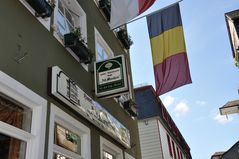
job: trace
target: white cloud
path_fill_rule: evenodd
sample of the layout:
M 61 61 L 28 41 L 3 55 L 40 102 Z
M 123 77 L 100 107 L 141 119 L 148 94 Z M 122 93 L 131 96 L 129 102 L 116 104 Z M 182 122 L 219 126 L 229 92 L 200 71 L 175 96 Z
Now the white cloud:
M 206 103 L 206 101 L 201 100 L 197 100 L 196 103 L 198 105 L 205 105 Z
M 175 97 L 170 96 L 166 96 L 163 101 L 164 106 L 167 108 L 171 105 L 172 105 L 175 99 L 173 98 Z
M 182 102 L 182 101 L 178 103 L 174 109 L 175 113 L 176 111 L 176 116 L 178 117 L 185 114 L 189 111 L 189 107 L 186 102 Z
M 214 117 L 214 120 L 221 124 L 225 124 L 230 122 L 234 119 L 232 117 L 228 116 L 228 119 L 224 114 L 223 116 L 218 113 L 218 115 L 217 113 Z

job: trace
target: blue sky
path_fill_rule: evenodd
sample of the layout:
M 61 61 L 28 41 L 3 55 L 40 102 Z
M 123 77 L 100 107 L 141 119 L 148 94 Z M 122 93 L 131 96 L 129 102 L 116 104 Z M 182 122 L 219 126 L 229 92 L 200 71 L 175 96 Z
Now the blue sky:
M 238 0 L 184 0 L 180 5 L 188 56 L 193 83 L 179 88 L 160 96 L 161 99 L 166 106 L 168 110 L 190 147 L 193 159 L 209 159 L 214 152 L 219 151 L 227 151 L 233 144 L 239 140 L 239 115 L 230 115 L 227 120 L 225 116 L 220 116 L 218 108 L 225 104 L 227 101 L 239 99 L 239 95 L 237 91 L 239 87 L 239 69 L 234 66 L 232 56 L 225 20 L 224 13 L 237 9 L 239 9 L 239 4 Z M 132 71 L 133 71 L 133 79 L 134 85 L 149 84 L 155 87 L 152 62 L 151 52 L 146 22 L 145 17 L 132 23 L 128 24 L 128 30 L 134 43 L 130 51 Z M 155 4 L 145 13 L 154 11 L 174 2 L 176 2 L 171 0 L 156 0 Z

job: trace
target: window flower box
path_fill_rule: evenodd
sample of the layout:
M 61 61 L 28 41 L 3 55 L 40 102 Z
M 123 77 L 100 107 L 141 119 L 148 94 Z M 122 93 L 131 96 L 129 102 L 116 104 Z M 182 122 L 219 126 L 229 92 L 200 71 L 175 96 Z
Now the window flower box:
M 51 16 L 53 12 L 54 4 L 50 4 L 47 2 L 45 1 L 47 0 L 27 0 L 27 1 L 30 5 L 35 11 L 36 13 L 34 14 L 38 17 L 46 18 Z
M 133 43 L 133 40 L 132 42 L 131 38 L 127 33 L 126 29 L 120 29 L 117 33 L 117 35 L 119 39 L 123 45 L 126 49 L 130 49 L 130 47 Z
M 88 64 L 92 62 L 93 55 L 92 54 L 88 48 L 87 47 L 83 39 L 81 39 L 76 35 L 74 34 L 76 33 L 69 33 L 64 35 L 64 39 L 65 47 L 67 47 L 71 49 L 79 58 L 81 63 L 83 63 Z
M 99 2 L 99 6 L 100 8 L 103 12 L 107 20 L 110 21 L 110 17 L 111 9 L 110 1 L 108 0 L 100 0 Z

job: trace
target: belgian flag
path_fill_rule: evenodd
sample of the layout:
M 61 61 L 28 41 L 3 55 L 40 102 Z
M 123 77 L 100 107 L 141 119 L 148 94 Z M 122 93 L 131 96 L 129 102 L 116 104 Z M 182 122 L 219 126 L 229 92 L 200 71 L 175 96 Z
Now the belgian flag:
M 186 84 L 192 83 L 186 51 L 183 29 L 179 5 L 177 2 L 177 4 L 169 7 L 165 9 L 147 16 L 147 20 L 148 28 L 150 39 L 154 69 L 156 88 L 157 95 L 161 95 L 167 92 Z

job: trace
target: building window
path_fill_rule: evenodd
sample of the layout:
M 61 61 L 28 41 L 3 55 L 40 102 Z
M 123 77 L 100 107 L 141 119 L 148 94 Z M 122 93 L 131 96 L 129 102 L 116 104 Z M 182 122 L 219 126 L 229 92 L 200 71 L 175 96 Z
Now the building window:
M 94 1 L 99 8 L 101 12 L 107 21 L 108 23 L 110 20 L 111 6 L 111 0 L 94 0 Z
M 179 148 L 177 146 L 177 153 L 178 159 L 180 159 Z
M 105 41 L 96 28 L 95 29 L 95 47 L 96 51 L 95 49 L 96 55 L 96 61 L 106 60 L 106 59 L 114 57 L 114 55 L 112 51 Z
M 82 8 L 76 0 L 56 0 L 56 6 L 54 10 L 54 35 L 59 42 L 64 46 L 64 35 L 73 32 L 76 28 L 79 32 L 80 30 L 81 40 L 85 41 L 84 42 L 84 45 L 87 45 L 87 27 L 86 14 Z M 82 60 L 69 48 L 66 48 L 69 53 L 79 62 Z M 83 63 L 81 63 L 82 67 L 87 71 L 88 71 L 88 65 Z
M 54 144 L 61 147 L 73 152 L 79 155 L 81 155 L 81 139 L 80 135 L 76 134 L 77 133 L 71 132 L 71 131 L 56 123 L 55 123 L 54 140 Z
M 177 159 L 175 147 L 174 141 L 172 139 L 172 145 L 173 149 L 174 159 Z
M 42 98 L 21 84 L 4 73 L 0 71 L 0 122 L 0 141 L 1 147 L 0 154 L 1 158 L 18 159 L 28 159 L 26 158 L 42 159 L 44 150 L 45 140 L 46 114 L 47 101 Z
M 76 0 L 57 0 L 56 2 L 56 6 L 54 12 L 54 25 L 55 30 L 54 34 L 59 41 L 63 44 L 64 33 L 65 34 L 69 33 L 73 31 L 74 31 L 75 28 L 80 28 L 80 29 L 82 37 L 87 44 L 87 33 L 86 18 L 86 14 L 79 4 Z
M 31 109 L 28 108 L 23 106 L 20 106 L 0 96 L 0 121 L 1 121 L 13 126 L 28 132 L 30 132 L 31 122 L 28 121 L 31 121 L 31 117 L 32 113 Z
M 183 159 L 182 151 L 180 151 L 180 156 L 181 158 L 179 159 Z
M 31 123 L 29 122 L 25 123 L 26 120 L 28 120 L 26 116 L 30 116 L 32 114 L 28 110 L 26 111 L 21 107 L 8 100 L 7 100 L 0 96 L 0 121 L 17 128 L 22 129 L 28 132 L 29 132 L 29 127 Z M 0 153 L 1 157 L 6 158 L 14 159 L 19 157 L 24 158 L 24 157 L 26 153 L 26 142 L 23 141 L 5 134 L 0 133 L 0 139 L 1 149 Z M 24 129 L 27 128 L 27 130 Z
M 101 159 L 123 159 L 123 153 L 121 149 L 109 141 L 102 137 L 100 137 L 100 141 L 101 155 Z
M 104 60 L 109 58 L 109 56 L 104 48 L 101 44 L 97 42 L 96 45 L 97 57 L 97 61 L 99 61 Z
M 117 157 L 112 154 L 108 152 L 103 150 L 103 159 L 115 159 Z
M 172 120 L 172 131 L 175 136 L 176 134 L 176 130 L 177 128 L 174 122 Z
M 0 133 L 1 142 L 0 140 L 1 147 L 1 151 L 0 152 L 1 158 L 8 159 L 19 159 L 17 158 L 23 159 L 26 154 L 26 147 L 27 143 L 23 141 L 9 136 L 4 134 Z
M 170 138 L 168 134 L 167 135 L 168 146 L 169 152 L 171 157 L 173 157 L 171 143 Z
M 32 14 L 34 16 L 39 20 L 37 21 L 41 21 L 40 22 L 46 29 L 50 31 L 50 26 L 51 18 L 49 17 L 42 18 L 41 16 L 36 17 L 36 12 L 32 7 L 27 1 L 28 0 L 19 0 Z M 48 3 L 47 1 L 46 3 Z
M 173 125 L 174 124 L 172 119 L 168 114 L 168 122 L 167 122 L 169 127 L 171 128 L 172 131 Z
M 125 159 L 136 159 L 134 157 L 125 152 Z
M 90 159 L 90 129 L 69 115 L 54 105 L 52 103 L 51 107 L 50 128 L 49 145 L 49 149 L 48 158 L 51 159 Z
M 163 117 L 166 122 L 168 121 L 168 116 L 166 108 L 163 106 L 161 108 Z
M 59 0 L 58 3 L 57 21 L 57 28 L 61 37 L 62 36 L 65 34 L 72 32 L 74 29 L 74 19 L 78 17 L 74 17 L 74 15 L 67 7 L 62 0 Z

